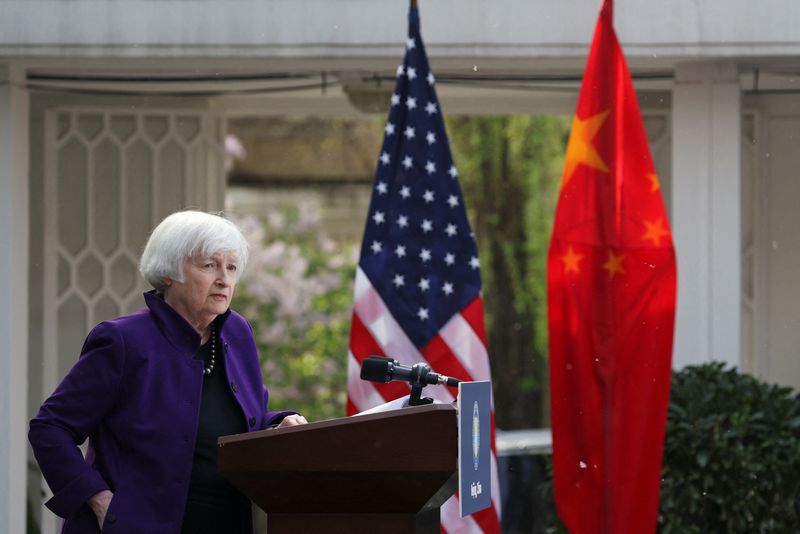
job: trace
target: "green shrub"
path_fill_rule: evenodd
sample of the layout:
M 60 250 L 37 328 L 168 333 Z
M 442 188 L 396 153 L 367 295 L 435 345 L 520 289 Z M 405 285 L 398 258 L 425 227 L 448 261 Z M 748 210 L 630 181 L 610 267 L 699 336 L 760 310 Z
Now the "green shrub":
M 663 533 L 728 533 L 797 532 L 800 527 L 800 402 L 793 397 L 790 389 L 764 383 L 717 363 L 688 367 L 673 374 L 665 444 L 659 520 L 659 531 Z

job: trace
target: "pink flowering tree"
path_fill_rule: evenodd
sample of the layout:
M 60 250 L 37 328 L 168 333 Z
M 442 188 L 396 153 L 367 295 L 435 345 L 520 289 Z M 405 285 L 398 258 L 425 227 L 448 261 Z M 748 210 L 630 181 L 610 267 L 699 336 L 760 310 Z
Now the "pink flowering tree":
M 322 231 L 319 205 L 309 202 L 290 208 L 265 210 L 262 217 L 248 216 L 230 216 L 242 230 L 251 247 L 250 261 L 237 289 L 233 307 L 252 323 L 261 358 L 264 378 L 270 390 L 270 409 L 297 409 L 310 420 L 316 420 L 344 416 L 346 397 L 346 363 L 355 266 L 358 258 L 358 244 L 330 238 Z

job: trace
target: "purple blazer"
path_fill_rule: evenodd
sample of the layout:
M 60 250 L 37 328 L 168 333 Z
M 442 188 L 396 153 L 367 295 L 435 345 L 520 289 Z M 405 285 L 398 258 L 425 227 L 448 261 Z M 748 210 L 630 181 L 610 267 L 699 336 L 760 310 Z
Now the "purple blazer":
M 97 325 L 87 337 L 79 359 L 30 423 L 29 440 L 42 472 L 54 495 L 45 505 L 65 520 L 63 533 L 99 533 L 94 514 L 86 503 L 87 499 L 101 490 L 109 489 L 114 493 L 103 528 L 104 533 L 179 534 L 187 497 L 197 431 L 203 380 L 203 362 L 193 358 L 200 345 L 200 336 L 188 322 L 158 296 L 148 292 L 144 295 L 147 308 Z M 237 401 L 249 431 L 261 430 L 279 421 L 292 411 L 272 412 L 268 410 L 268 392 L 262 381 L 260 364 L 251 328 L 244 318 L 229 310 L 218 318 L 219 332 L 230 390 Z M 89 447 L 85 460 L 78 446 L 89 437 Z

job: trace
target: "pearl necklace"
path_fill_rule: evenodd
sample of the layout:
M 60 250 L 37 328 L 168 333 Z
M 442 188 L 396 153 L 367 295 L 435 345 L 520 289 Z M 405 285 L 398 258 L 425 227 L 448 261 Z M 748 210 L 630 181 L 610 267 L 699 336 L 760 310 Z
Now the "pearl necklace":
M 203 372 L 204 376 L 209 376 L 213 372 L 215 365 L 216 339 L 215 328 L 213 324 L 211 326 L 210 344 L 211 342 L 211 354 L 210 361 L 208 365 L 204 367 Z

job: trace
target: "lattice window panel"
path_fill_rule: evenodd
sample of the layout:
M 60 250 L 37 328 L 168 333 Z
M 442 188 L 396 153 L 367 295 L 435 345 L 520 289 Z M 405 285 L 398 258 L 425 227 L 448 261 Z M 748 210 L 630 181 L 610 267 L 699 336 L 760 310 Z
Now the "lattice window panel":
M 46 362 L 58 362 L 45 379 L 54 386 L 76 360 L 86 332 L 100 321 L 143 307 L 142 291 L 149 289 L 138 273 L 138 259 L 152 227 L 171 212 L 189 207 L 207 210 L 220 209 L 223 204 L 223 125 L 221 119 L 205 111 L 148 110 L 138 113 L 123 112 L 118 109 L 70 109 L 48 111 L 46 115 L 45 228 L 45 294 Z

